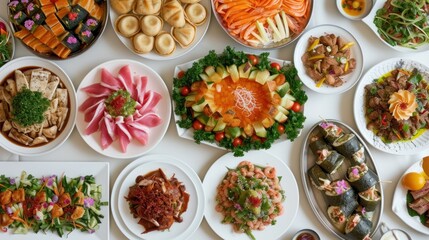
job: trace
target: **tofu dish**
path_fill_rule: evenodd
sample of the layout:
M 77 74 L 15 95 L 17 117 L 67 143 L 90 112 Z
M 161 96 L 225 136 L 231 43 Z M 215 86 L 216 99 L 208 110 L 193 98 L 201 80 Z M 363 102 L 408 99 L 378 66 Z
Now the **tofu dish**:
M 60 134 L 65 127 L 69 117 L 69 97 L 68 90 L 57 75 L 46 69 L 34 67 L 30 67 L 16 70 L 7 76 L 0 84 L 0 131 L 5 137 L 16 144 L 30 147 L 43 145 L 52 141 Z

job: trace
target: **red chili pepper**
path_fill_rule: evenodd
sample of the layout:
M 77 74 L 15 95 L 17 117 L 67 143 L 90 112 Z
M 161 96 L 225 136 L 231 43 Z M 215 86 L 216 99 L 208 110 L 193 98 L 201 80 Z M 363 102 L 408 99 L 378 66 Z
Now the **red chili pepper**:
M 387 126 L 387 115 L 386 114 L 382 114 L 381 120 L 381 124 L 384 126 Z

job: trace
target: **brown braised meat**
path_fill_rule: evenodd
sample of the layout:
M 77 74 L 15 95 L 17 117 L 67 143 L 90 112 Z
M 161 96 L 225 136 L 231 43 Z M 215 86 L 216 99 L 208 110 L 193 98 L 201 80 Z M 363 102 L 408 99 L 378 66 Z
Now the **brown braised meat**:
M 308 46 L 307 50 L 301 58 L 307 73 L 317 84 L 318 87 L 324 83 L 330 86 L 337 87 L 343 84 L 341 77 L 353 71 L 356 67 L 356 60 L 351 57 L 351 46 L 355 43 L 351 42 L 347 42 L 342 38 L 333 34 L 327 34 L 318 38 L 316 37 L 310 37 L 308 40 Z
M 158 169 L 143 176 L 138 176 L 136 179 L 136 184 L 130 187 L 128 195 L 125 198 L 129 204 L 130 210 L 134 217 L 140 219 L 139 224 L 143 226 L 145 230 L 143 233 L 145 233 L 156 230 L 164 230 L 169 229 L 174 222 L 182 222 L 181 214 L 186 211 L 189 200 L 189 195 L 185 190 L 185 186 L 173 176 L 169 180 L 162 170 Z

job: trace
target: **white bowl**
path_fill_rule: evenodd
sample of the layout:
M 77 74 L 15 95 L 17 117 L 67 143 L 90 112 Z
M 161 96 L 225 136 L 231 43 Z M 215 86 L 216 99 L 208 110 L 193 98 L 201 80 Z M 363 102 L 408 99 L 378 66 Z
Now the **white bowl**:
M 384 0 L 378 0 L 376 1 L 375 1 L 374 5 L 370 13 L 364 18 L 362 20 L 377 36 L 384 44 L 393 49 L 400 52 L 408 53 L 412 53 L 428 51 L 429 49 L 429 43 L 420 46 L 415 49 L 399 46 L 400 45 L 393 46 L 381 38 L 380 34 L 378 33 L 378 29 L 373 22 L 376 15 L 376 12 L 383 7 L 383 6 L 386 1 Z
M 368 15 L 372 8 L 373 4 L 373 0 L 363 0 L 365 3 L 364 9 L 363 9 L 362 13 L 356 16 L 353 16 L 346 13 L 343 8 L 342 5 L 343 0 L 336 0 L 336 4 L 339 11 L 343 16 L 349 19 L 354 20 L 360 20 Z
M 326 24 L 327 25 L 320 25 L 308 30 L 302 35 L 297 44 L 295 48 L 294 55 L 294 64 L 297 70 L 298 70 L 298 74 L 303 83 L 310 89 L 316 92 L 324 94 L 337 94 L 342 93 L 352 88 L 358 81 L 362 73 L 364 61 L 362 50 L 358 41 L 351 33 L 344 29 L 338 26 Z M 308 46 L 308 39 L 312 36 L 316 36 L 318 37 L 326 34 L 335 34 L 336 36 L 340 36 L 348 42 L 355 42 L 355 44 L 352 48 L 352 57 L 356 59 L 356 68 L 350 73 L 341 77 L 344 83 L 340 86 L 336 87 L 327 86 L 326 83 L 319 87 L 316 86 L 316 82 L 311 78 L 307 74 L 303 64 L 301 60 L 302 55 L 305 53 Z
M 66 73 L 56 64 L 50 61 L 36 57 L 21 57 L 11 61 L 2 67 L 2 71 L 0 71 L 0 83 L 4 81 L 7 76 L 15 70 L 27 67 L 41 67 L 47 69 L 59 77 L 68 90 L 70 106 L 69 113 L 69 118 L 62 132 L 52 141 L 46 144 L 40 146 L 28 147 L 18 145 L 10 140 L 2 134 L 0 134 L 0 146 L 6 150 L 15 154 L 25 156 L 35 156 L 49 153 L 60 147 L 67 139 L 73 130 L 76 118 L 77 105 L 76 100 L 76 93 L 72 82 Z

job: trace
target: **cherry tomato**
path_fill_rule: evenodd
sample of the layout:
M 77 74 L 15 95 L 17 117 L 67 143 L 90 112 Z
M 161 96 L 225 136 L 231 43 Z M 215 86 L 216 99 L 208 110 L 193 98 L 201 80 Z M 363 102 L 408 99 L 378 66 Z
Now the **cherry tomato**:
M 283 134 L 285 130 L 285 129 L 284 125 L 280 124 L 277 126 L 277 131 L 281 134 Z
M 193 128 L 196 130 L 201 130 L 205 127 L 204 126 L 199 120 L 195 120 L 193 123 Z
M 260 137 L 256 135 L 252 135 L 251 139 L 253 139 L 251 140 L 255 142 L 259 141 L 260 143 L 261 139 Z
M 270 64 L 270 66 L 278 71 L 280 71 L 281 67 L 279 63 L 273 62 Z
M 180 71 L 177 76 L 179 79 L 183 77 L 185 75 L 185 71 Z
M 301 110 L 301 106 L 298 102 L 294 102 L 294 103 L 291 108 L 294 112 L 299 112 Z
M 233 144 L 234 147 L 240 146 L 242 143 L 242 139 L 238 137 L 234 139 L 232 144 Z
M 181 92 L 180 90 L 182 96 L 187 96 L 190 92 L 190 88 L 187 86 L 185 86 L 181 88 Z
M 223 132 L 217 132 L 215 135 L 215 139 L 218 143 L 219 142 L 225 137 L 225 133 Z
M 252 65 L 257 65 L 259 62 L 259 60 L 257 56 L 253 55 L 249 55 L 247 56 L 249 60 Z

